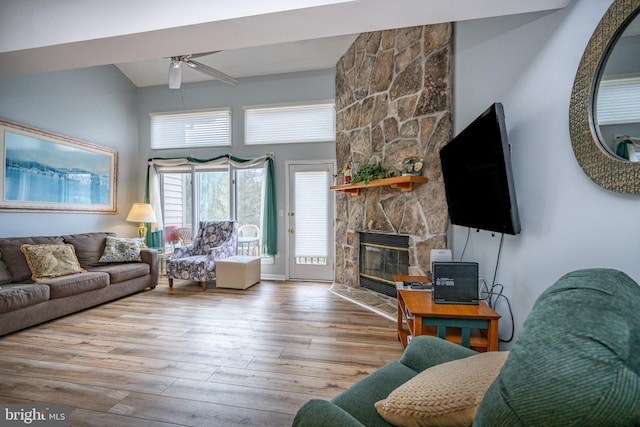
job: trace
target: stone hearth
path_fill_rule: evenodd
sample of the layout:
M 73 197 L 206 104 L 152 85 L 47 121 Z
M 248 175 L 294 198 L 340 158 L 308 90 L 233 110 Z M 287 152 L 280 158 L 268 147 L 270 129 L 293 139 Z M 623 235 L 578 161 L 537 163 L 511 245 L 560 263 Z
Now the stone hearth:
M 451 96 L 452 24 L 440 24 L 361 34 L 336 65 L 336 104 L 337 118 L 336 157 L 339 168 L 348 163 L 356 165 L 381 162 L 387 169 L 394 170 L 402 160 L 413 155 L 423 157 L 425 165 L 423 175 L 429 179 L 428 183 L 415 185 L 411 193 L 385 187 L 368 188 L 357 195 L 337 193 L 336 250 L 336 283 L 353 287 L 358 287 L 358 230 L 409 235 L 409 275 L 423 275 L 428 271 L 430 249 L 447 247 L 446 238 L 448 215 L 438 150 L 451 140 Z

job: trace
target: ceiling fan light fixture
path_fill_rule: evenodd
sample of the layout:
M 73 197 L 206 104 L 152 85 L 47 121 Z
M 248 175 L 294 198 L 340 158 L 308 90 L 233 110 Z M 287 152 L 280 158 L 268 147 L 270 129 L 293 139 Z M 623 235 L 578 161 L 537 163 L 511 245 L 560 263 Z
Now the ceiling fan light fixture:
M 168 82 L 170 89 L 178 89 L 181 87 L 182 77 L 182 63 L 180 59 L 174 56 L 171 60 L 169 67 Z
M 203 53 L 183 55 L 170 57 L 171 61 L 169 67 L 169 73 L 168 77 L 170 89 L 179 89 L 182 81 L 182 65 L 185 64 L 191 68 L 223 82 L 229 85 L 235 85 L 239 82 L 230 76 L 218 70 L 199 62 L 194 61 L 190 58 L 195 58 L 210 55 L 220 51 L 212 51 Z

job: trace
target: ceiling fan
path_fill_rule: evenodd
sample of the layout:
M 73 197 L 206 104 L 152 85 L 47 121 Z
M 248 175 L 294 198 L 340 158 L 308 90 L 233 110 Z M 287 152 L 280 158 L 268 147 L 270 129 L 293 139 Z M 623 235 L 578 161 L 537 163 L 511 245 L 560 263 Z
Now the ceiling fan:
M 182 65 L 183 63 L 193 69 L 208 75 L 230 85 L 237 85 L 237 80 L 222 72 L 199 62 L 191 60 L 193 58 L 197 58 L 213 54 L 220 51 L 202 53 L 174 56 L 170 58 L 171 60 L 169 67 L 168 81 L 170 89 L 179 89 L 182 81 Z

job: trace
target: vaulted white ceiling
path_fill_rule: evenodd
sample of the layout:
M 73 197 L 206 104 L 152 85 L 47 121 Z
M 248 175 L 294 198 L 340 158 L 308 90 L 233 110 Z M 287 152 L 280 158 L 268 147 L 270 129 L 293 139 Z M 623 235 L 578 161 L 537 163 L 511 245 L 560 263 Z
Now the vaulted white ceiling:
M 138 87 L 166 84 L 170 56 L 219 50 L 223 51 L 197 60 L 236 78 L 279 73 L 328 68 L 333 66 L 359 33 L 370 31 L 563 8 L 572 0 L 261 0 L 55 0 L 0 0 L 0 76 L 28 74 L 108 64 L 115 64 Z M 183 82 L 212 79 L 205 75 L 184 67 Z

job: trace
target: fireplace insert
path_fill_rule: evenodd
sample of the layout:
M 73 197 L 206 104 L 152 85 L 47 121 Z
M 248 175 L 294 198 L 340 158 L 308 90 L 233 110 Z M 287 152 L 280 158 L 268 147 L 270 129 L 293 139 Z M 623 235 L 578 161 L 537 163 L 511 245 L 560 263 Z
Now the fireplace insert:
M 364 287 L 389 296 L 396 297 L 396 290 L 393 275 L 407 275 L 409 264 L 409 236 L 403 235 L 359 232 L 359 285 Z

